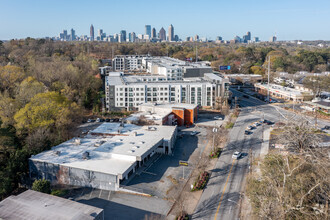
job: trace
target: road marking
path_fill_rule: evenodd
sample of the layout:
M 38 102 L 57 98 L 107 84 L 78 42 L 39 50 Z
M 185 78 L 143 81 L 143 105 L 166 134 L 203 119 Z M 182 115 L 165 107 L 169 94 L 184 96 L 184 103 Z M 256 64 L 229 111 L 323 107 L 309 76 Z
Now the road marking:
M 108 196 L 108 200 L 110 200 L 110 197 L 111 191 L 109 191 Z
M 218 213 L 220 208 L 221 204 L 226 188 L 227 185 L 231 174 L 231 172 L 235 162 L 237 161 L 234 159 L 231 166 L 229 173 L 226 180 L 224 188 L 222 192 L 221 199 L 220 197 L 219 205 L 218 205 L 214 219 L 216 220 L 217 216 Z
M 233 206 L 230 206 L 229 213 L 231 213 L 232 207 Z
M 91 198 L 94 188 L 92 188 L 92 190 L 90 194 L 89 198 Z
M 102 189 L 101 189 L 99 194 L 99 198 L 101 198 Z

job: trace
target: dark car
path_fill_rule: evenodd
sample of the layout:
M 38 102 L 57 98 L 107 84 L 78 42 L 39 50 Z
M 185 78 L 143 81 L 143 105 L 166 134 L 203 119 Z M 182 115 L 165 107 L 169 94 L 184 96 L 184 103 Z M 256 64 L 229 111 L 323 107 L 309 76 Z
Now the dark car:
M 107 118 L 106 117 L 105 122 L 110 122 L 110 120 L 111 119 Z
M 246 129 L 244 133 L 245 135 L 249 135 L 253 132 L 251 132 L 247 130 Z
M 243 95 L 244 98 L 249 99 L 249 96 L 247 95 Z
M 325 127 L 320 130 L 330 130 L 330 126 L 325 126 Z
M 102 118 L 101 117 L 99 121 L 101 122 L 103 122 L 106 121 Z

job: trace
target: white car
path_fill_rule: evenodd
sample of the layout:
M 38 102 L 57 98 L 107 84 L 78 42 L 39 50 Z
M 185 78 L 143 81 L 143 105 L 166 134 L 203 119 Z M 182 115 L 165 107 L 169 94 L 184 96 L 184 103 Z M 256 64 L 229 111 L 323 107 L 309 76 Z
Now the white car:
M 242 153 L 237 151 L 232 155 L 233 160 L 234 159 L 237 159 L 241 157 Z
M 214 119 L 217 120 L 222 120 L 222 117 L 220 116 L 215 116 Z

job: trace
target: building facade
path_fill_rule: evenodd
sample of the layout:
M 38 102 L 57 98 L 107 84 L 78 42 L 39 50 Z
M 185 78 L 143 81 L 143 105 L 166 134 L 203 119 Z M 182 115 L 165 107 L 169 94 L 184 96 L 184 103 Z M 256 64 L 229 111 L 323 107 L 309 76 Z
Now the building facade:
M 137 109 L 140 104 L 147 103 L 180 103 L 195 104 L 202 106 L 215 107 L 217 98 L 225 95 L 228 83 L 229 81 L 211 73 L 206 75 L 202 78 L 194 78 L 182 80 L 168 80 L 162 76 L 126 76 L 122 73 L 117 72 L 115 73 L 109 73 L 105 80 L 106 100 L 106 109 L 110 111 L 123 109 L 130 110 Z

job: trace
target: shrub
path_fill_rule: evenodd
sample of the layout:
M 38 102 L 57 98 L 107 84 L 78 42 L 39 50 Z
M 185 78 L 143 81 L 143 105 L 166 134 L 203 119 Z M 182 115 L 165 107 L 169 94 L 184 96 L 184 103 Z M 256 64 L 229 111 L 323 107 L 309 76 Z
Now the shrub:
M 221 148 L 217 148 L 216 150 L 211 152 L 209 156 L 209 158 L 218 158 L 220 155 L 222 151 L 222 149 Z
M 229 129 L 233 128 L 234 124 L 235 123 L 231 122 L 227 124 L 226 124 L 225 128 L 228 129 Z
M 201 173 L 196 182 L 195 182 L 191 191 L 196 191 L 204 189 L 206 185 L 209 178 L 209 173 L 205 171 L 202 173 Z
M 32 189 L 33 190 L 44 193 L 50 194 L 51 192 L 51 188 L 50 183 L 49 181 L 44 179 L 39 179 L 41 180 L 36 180 L 33 182 Z
M 62 197 L 65 196 L 68 192 L 68 190 L 62 189 L 56 189 L 58 190 L 53 190 L 51 191 L 51 195 Z

